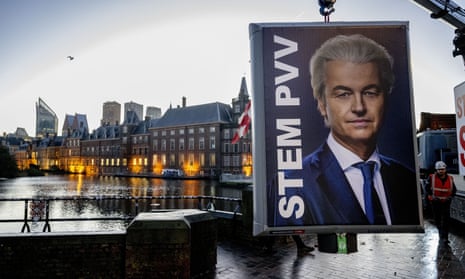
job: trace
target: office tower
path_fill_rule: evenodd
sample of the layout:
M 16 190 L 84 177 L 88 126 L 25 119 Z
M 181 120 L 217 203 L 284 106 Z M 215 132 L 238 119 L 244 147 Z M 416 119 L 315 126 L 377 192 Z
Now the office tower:
M 133 118 L 134 113 L 136 115 L 138 120 L 140 121 L 143 120 L 143 105 L 139 104 L 136 103 L 131 101 L 124 104 L 124 123 L 127 123 L 132 121 L 134 119 L 128 119 L 128 116 L 132 118 Z
M 57 135 L 58 127 L 58 119 L 54 111 L 40 98 L 36 104 L 36 137 L 40 137 L 55 136 Z
M 119 125 L 121 120 L 121 104 L 115 101 L 108 101 L 103 104 L 103 110 L 101 122 L 101 126 L 115 125 Z
M 157 107 L 149 106 L 146 109 L 146 117 L 149 117 L 151 119 L 157 119 L 161 117 L 161 109 Z

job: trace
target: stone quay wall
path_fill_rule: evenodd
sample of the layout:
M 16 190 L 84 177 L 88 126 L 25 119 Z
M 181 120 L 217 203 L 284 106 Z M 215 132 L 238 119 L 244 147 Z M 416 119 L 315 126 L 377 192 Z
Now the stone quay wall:
M 119 233 L 48 233 L 28 233 L 24 234 L 0 234 L 0 278 L 120 278 L 124 278 L 125 233 Z
M 197 210 L 176 210 L 172 211 L 139 214 L 131 223 L 125 232 L 34 233 L 0 234 L 0 278 L 197 278 L 214 272 L 216 266 L 217 232 L 217 225 L 216 218 L 208 212 Z

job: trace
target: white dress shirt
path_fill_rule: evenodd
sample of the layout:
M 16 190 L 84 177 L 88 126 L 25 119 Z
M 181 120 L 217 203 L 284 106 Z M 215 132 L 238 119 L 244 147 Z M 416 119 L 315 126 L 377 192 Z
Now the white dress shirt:
M 363 162 L 363 160 L 346 148 L 336 142 L 332 133 L 330 133 L 327 140 L 328 146 L 335 156 L 347 179 L 360 205 L 365 212 L 363 188 L 363 177 L 360 169 L 353 166 L 356 163 Z M 371 161 L 375 162 L 374 174 L 373 178 L 374 182 L 374 186 L 378 195 L 386 220 L 386 224 L 392 225 L 383 183 L 380 171 L 381 163 L 377 150 L 376 149 L 367 161 Z

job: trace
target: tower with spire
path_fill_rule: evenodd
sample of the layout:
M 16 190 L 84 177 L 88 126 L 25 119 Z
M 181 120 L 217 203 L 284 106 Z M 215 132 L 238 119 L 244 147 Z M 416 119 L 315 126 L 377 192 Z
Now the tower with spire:
M 232 99 L 233 117 L 233 123 L 238 123 L 239 118 L 243 112 L 250 99 L 247 88 L 246 81 L 245 77 L 242 77 L 240 88 L 239 92 L 237 97 Z

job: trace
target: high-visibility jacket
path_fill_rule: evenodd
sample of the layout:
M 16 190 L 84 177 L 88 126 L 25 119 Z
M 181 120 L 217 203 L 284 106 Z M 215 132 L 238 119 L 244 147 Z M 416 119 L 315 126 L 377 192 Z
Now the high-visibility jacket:
M 449 198 L 453 195 L 453 186 L 454 184 L 452 176 L 448 175 L 447 174 L 447 179 L 444 181 L 440 179 L 438 175 L 434 174 L 431 174 L 431 185 L 432 195 L 433 199 L 445 200 Z

